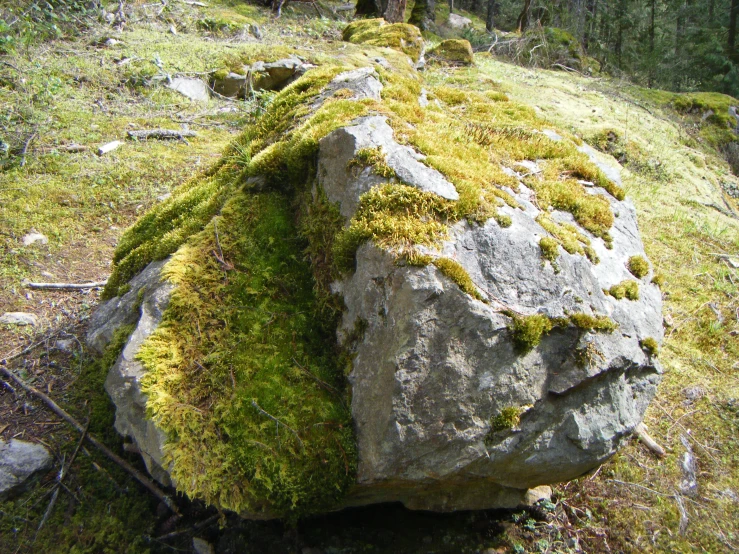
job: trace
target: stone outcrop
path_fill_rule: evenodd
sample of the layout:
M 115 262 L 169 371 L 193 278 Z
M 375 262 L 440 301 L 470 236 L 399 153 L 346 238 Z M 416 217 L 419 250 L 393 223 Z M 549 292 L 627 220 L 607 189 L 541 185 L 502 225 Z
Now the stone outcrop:
M 21 493 L 33 482 L 34 478 L 51 469 L 53 458 L 46 448 L 38 444 L 20 440 L 12 439 L 7 442 L 0 440 L 0 501 L 4 500 Z
M 356 483 L 343 502 L 343 506 L 399 501 L 412 508 L 443 511 L 515 506 L 538 496 L 527 489 L 575 478 L 604 462 L 634 430 L 655 393 L 661 370 L 652 350 L 642 347 L 645 339 L 662 340 L 661 293 L 648 274 L 638 279 L 639 299 L 618 298 L 604 291 L 633 277 L 627 268 L 630 257 L 644 256 L 633 205 L 590 183 L 587 192 L 607 199 L 614 214 L 610 247 L 590 234 L 598 265 L 581 255 L 558 250 L 556 264 L 542 261 L 540 240 L 549 234 L 536 220 L 542 214 L 533 192 L 521 180 L 517 190 L 507 190 L 520 207 L 503 206 L 498 210 L 512 222 L 505 228 L 493 219 L 477 225 L 462 220 L 451 226 L 448 238 L 436 247 L 418 247 L 430 260 L 451 259 L 465 271 L 480 294 L 473 298 L 433 263 L 418 267 L 399 263 L 396 255 L 367 242 L 357 249 L 355 271 L 333 284 L 333 290 L 342 296 L 345 308 L 338 331 L 338 343 L 352 350 L 351 407 L 357 438 L 358 464 Z M 145 415 L 146 398 L 139 390 L 144 368 L 135 358 L 139 347 L 160 321 L 172 288 L 159 280 L 163 262 L 154 262 L 130 282 L 129 292 L 102 305 L 93 318 L 88 341 L 100 351 L 120 325 L 138 324 L 107 379 L 106 387 L 117 408 L 116 429 L 136 442 L 150 471 L 161 483 L 169 483 L 162 453 L 165 436 Z M 324 194 L 348 222 L 358 208 L 361 194 L 390 180 L 367 167 L 357 171 L 352 163 L 363 149 L 376 149 L 399 182 L 453 201 L 459 197 L 456 188 L 444 175 L 424 163 L 424 156 L 397 140 L 386 116 L 372 115 L 358 119 L 320 139 L 314 198 Z M 371 67 L 340 74 L 317 99 L 314 107 L 336 90 L 349 89 L 358 98 L 378 99 L 382 86 Z M 523 352 L 512 331 L 513 318 L 536 315 L 559 323 L 535 346 Z M 612 333 L 565 323 L 574 314 L 607 318 L 617 327 Z M 585 151 L 615 180 L 619 169 L 584 147 Z M 548 217 L 559 223 L 577 225 L 571 213 L 549 210 Z M 550 140 L 565 139 L 548 132 Z
M 313 66 L 297 58 L 288 58 L 266 63 L 259 61 L 250 66 L 245 66 L 237 71 L 217 72 L 213 75 L 212 82 L 213 91 L 222 96 L 233 98 L 244 98 L 252 91 L 266 90 L 271 91 L 280 90 L 302 75 Z

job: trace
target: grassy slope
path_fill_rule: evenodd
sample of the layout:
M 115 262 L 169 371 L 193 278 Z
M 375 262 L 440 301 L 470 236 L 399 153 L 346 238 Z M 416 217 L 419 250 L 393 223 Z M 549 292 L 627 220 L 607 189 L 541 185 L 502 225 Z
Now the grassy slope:
M 594 476 L 558 487 L 560 527 L 529 523 L 510 527 L 502 543 L 520 542 L 535 551 L 550 546 L 566 552 L 556 534 L 579 538 L 589 551 L 622 550 L 728 551 L 737 544 L 739 511 L 729 492 L 739 492 L 737 429 L 737 272 L 713 253 L 736 253 L 739 248 L 737 223 L 700 203 L 720 203 L 720 180 L 733 178 L 711 150 L 702 148 L 657 98 L 609 82 L 544 71 L 530 71 L 477 56 L 477 69 L 438 70 L 429 79 L 483 87 L 481 76 L 500 82 L 511 98 L 538 107 L 544 117 L 585 137 L 605 127 L 617 129 L 663 165 L 667 174 L 625 173 L 625 187 L 638 206 L 643 237 L 650 259 L 667 278 L 665 311 L 671 326 L 661 356 L 666 372 L 664 384 L 646 419 L 652 435 L 669 450 L 668 458 L 659 462 L 635 441 Z M 21 278 L 78 281 L 104 277 L 117 235 L 160 196 L 215 160 L 247 113 L 220 114 L 221 103 L 198 106 L 162 88 L 129 88 L 121 83 L 157 73 L 152 60 L 158 55 L 166 72 L 212 69 L 235 50 L 230 37 L 209 41 L 197 22 L 203 19 L 264 23 L 264 13 L 238 2 L 226 2 L 203 11 L 179 6 L 158 19 L 133 25 L 116 36 L 124 42 L 112 48 L 93 48 L 87 40 L 60 41 L 35 47 L 10 58 L 15 69 L 3 66 L 0 100 L 4 113 L 17 113 L 28 134 L 38 128 L 26 166 L 0 173 L 0 310 L 28 310 L 45 315 L 49 329 L 74 319 L 92 303 L 86 296 L 58 294 L 26 296 L 20 285 Z M 84 501 L 80 507 L 58 508 L 38 540 L 48 550 L 68 551 L 73 543 L 79 551 L 140 551 L 158 546 L 142 544 L 140 534 L 154 532 L 154 505 L 135 494 L 119 495 L 104 475 L 86 461 L 73 482 Z M 173 143 L 128 144 L 107 157 L 97 158 L 93 153 L 61 154 L 59 145 L 75 142 L 93 147 L 124 136 L 127 125 L 176 127 L 184 119 L 202 135 L 187 145 Z M 289 14 L 277 25 L 264 25 L 265 40 L 330 52 L 341 46 L 324 41 L 337 35 L 342 23 L 298 18 Z M 2 551 L 28 548 L 48 500 L 39 497 L 48 485 L 33 495 L 3 507 Z M 699 496 L 683 500 L 689 521 L 685 535 L 678 532 L 680 514 L 675 495 L 681 480 L 682 435 L 686 435 L 698 462 Z M 70 405 L 80 405 L 84 395 L 97 399 L 96 433 L 109 429 L 111 412 L 100 392 L 100 366 L 86 365 L 88 386 L 73 395 L 67 380 L 57 394 Z M 439 551 L 461 551 L 465 526 L 448 519 L 448 536 L 439 536 Z M 31 332 L 0 328 L 1 356 L 28 338 Z M 61 372 L 41 363 L 36 371 L 37 382 L 45 386 L 53 373 L 71 373 L 78 361 L 62 357 L 58 362 L 71 368 Z M 21 248 L 19 238 L 33 228 L 49 236 L 50 245 Z M 3 417 L 20 407 L 5 390 L 0 398 Z M 704 395 L 688 404 L 682 390 L 689 386 L 701 386 Z M 54 436 L 62 450 L 74 448 L 74 436 L 60 432 Z M 122 67 L 112 61 L 122 56 L 142 58 Z M 567 514 L 574 527 L 563 527 L 561 513 Z M 126 477 L 108 468 L 115 481 L 124 482 Z M 11 427 L 1 433 L 5 439 L 19 431 Z M 180 35 L 168 33 L 169 24 L 176 24 Z M 97 35 L 113 33 L 100 28 Z M 349 536 L 344 548 L 357 538 Z
M 678 115 L 639 89 L 623 89 L 611 81 L 581 78 L 557 72 L 528 70 L 478 56 L 478 69 L 455 71 L 454 80 L 476 82 L 483 75 L 500 82 L 511 98 L 537 107 L 545 117 L 585 138 L 605 128 L 615 129 L 635 142 L 660 171 L 624 171 L 624 187 L 638 208 L 640 228 L 647 252 L 657 271 L 664 275 L 666 338 L 660 357 L 666 373 L 658 395 L 647 414 L 646 423 L 653 437 L 669 451 L 665 461 L 657 460 L 635 441 L 599 470 L 597 476 L 557 487 L 562 502 L 594 512 L 592 519 L 572 511 L 591 549 L 606 549 L 606 539 L 613 550 L 664 551 L 728 551 L 737 547 L 739 506 L 730 496 L 739 490 L 739 443 L 737 439 L 739 387 L 736 378 L 739 356 L 739 272 L 718 255 L 739 253 L 739 223 L 704 204 L 723 205 L 720 181 L 735 180 L 725 164 L 696 131 L 689 134 Z M 679 532 L 680 508 L 675 497 L 683 478 L 679 462 L 687 451 L 680 438 L 685 437 L 698 463 L 698 494 L 682 499 L 689 522 L 685 534 Z M 690 401 L 684 391 L 689 387 L 700 387 L 699 399 Z

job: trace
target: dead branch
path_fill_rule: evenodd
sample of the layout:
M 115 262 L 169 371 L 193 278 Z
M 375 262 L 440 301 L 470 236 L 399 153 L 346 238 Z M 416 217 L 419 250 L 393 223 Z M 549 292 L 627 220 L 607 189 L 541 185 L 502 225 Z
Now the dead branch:
M 195 531 L 204 527 L 206 527 L 215 521 L 220 517 L 220 514 L 215 514 L 200 522 L 188 528 L 172 532 L 155 538 L 155 540 L 159 541 L 168 540 L 175 537 Z
M 107 283 L 107 279 L 103 281 L 84 283 L 66 283 L 62 282 L 56 283 L 45 283 L 41 282 L 37 283 L 31 282 L 25 284 L 25 286 L 32 289 L 43 290 L 79 290 L 104 287 Z
M 663 447 L 662 447 L 655 441 L 651 437 L 648 433 L 646 428 L 643 423 L 639 423 L 634 430 L 634 433 L 647 448 L 659 457 L 662 458 L 666 456 L 666 453 Z
M 715 203 L 710 203 L 698 202 L 702 205 L 706 207 L 712 208 L 718 211 L 724 215 L 731 218 L 739 219 L 739 215 L 722 207 Z
M 38 527 L 34 538 L 34 542 L 46 522 L 52 511 L 58 496 L 59 489 L 64 486 L 63 481 L 70 469 L 87 435 L 89 427 L 90 420 L 88 416 L 88 420 L 85 426 L 79 441 L 68 463 L 63 460 L 62 462 L 62 466 L 57 476 L 57 482 L 55 485 L 51 500 Z
M 157 139 L 164 140 L 171 139 L 184 140 L 185 137 L 194 137 L 198 134 L 194 131 L 184 130 L 153 129 L 149 130 L 127 131 L 127 135 L 131 138 L 139 140 Z
M 20 167 L 24 167 L 26 163 L 26 157 L 29 145 L 34 139 L 37 135 L 37 131 L 35 129 L 34 131 L 25 142 L 20 155 L 21 158 L 20 163 Z
M 173 500 L 148 478 L 112 451 L 88 432 L 84 438 L 138 481 L 155 496 L 160 500 L 174 513 L 179 516 L 180 512 Z M 86 433 L 85 428 L 75 419 L 45 394 L 25 382 L 6 367 L 4 363 L 0 367 L 0 372 L 13 381 L 26 391 L 40 400 L 51 410 L 66 421 L 81 433 Z
M 255 400 L 252 400 L 251 403 L 254 408 L 258 410 L 258 412 L 267 417 L 276 423 L 278 430 L 280 425 L 284 427 L 292 433 L 298 441 L 302 448 L 305 448 L 303 442 L 296 431 L 287 425 L 277 418 L 273 416 L 264 410 L 259 406 Z

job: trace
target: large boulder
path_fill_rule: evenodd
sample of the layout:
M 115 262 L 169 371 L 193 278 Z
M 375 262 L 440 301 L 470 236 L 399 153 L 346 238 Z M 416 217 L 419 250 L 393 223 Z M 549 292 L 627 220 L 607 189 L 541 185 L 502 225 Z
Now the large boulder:
M 571 479 L 593 469 L 612 455 L 640 422 L 661 377 L 655 349 L 662 339 L 661 297 L 645 258 L 633 206 L 605 176 L 618 180 L 618 167 L 586 147 L 581 148 L 600 168 L 596 182 L 578 181 L 582 194 L 600 198 L 615 216 L 606 240 L 580 229 L 572 213 L 544 206 L 532 188 L 549 161 L 523 160 L 521 172 L 505 166 L 511 185 L 504 190 L 508 203 L 499 207 L 497 215 L 473 222 L 463 218 L 451 221 L 443 240 L 413 245 L 414 261 L 387 245 L 365 240 L 356 250 L 352 271 L 342 273 L 330 286 L 341 299 L 343 310 L 336 335 L 338 345 L 350 361 L 350 407 L 356 439 L 357 468 L 354 483 L 332 507 L 399 501 L 412 508 L 443 511 L 517 506 L 532 497 L 527 489 Z M 302 147 L 317 164 L 309 175 L 292 171 L 311 185 L 300 201 L 334 206 L 345 230 L 353 224 L 367 194 L 390 185 L 422 193 L 427 202 L 461 203 L 462 191 L 424 155 L 399 136 L 400 124 L 377 112 L 350 120 L 305 146 L 296 141 L 310 124 L 292 134 L 289 143 L 273 143 L 258 156 L 282 152 L 293 164 Z M 88 340 L 99 349 L 111 340 L 115 328 L 136 323 L 136 327 L 108 377 L 106 388 L 117 407 L 116 428 L 136 442 L 152 475 L 166 485 L 173 468 L 164 453 L 171 438 L 147 416 L 147 398 L 140 385 L 148 370 L 136 357 L 161 320 L 175 287 L 161 277 L 164 262 L 154 262 L 130 281 L 123 294 L 104 303 L 93 318 Z M 305 101 L 309 112 L 353 102 L 377 107 L 383 87 L 372 67 L 343 72 Z M 274 437 L 274 428 L 285 437 L 272 446 L 259 442 L 258 447 L 277 456 L 285 439 L 306 450 L 298 429 L 264 409 L 260 399 L 247 399 Z M 235 266 L 228 252 L 219 252 L 228 228 L 221 227 L 222 238 L 204 250 L 205 259 L 220 265 L 212 281 L 219 291 Z M 588 243 L 587 252 L 551 238 L 564 229 Z M 554 143 L 567 140 L 557 133 L 533 131 L 529 136 Z M 246 518 L 273 516 L 268 501 L 257 511 L 241 511 Z M 309 382 L 334 396 L 338 389 L 315 376 Z M 350 458 L 342 447 L 339 467 L 349 472 Z M 272 181 L 253 177 L 255 195 Z M 254 167 L 274 168 L 280 161 L 270 157 Z M 233 370 L 227 379 L 237 386 Z M 159 392 L 159 404 L 170 400 Z M 207 293 L 207 281 L 197 291 Z
M 527 488 L 572 479 L 604 462 L 634 430 L 655 393 L 661 369 L 656 359 L 642 346 L 644 339 L 662 339 L 660 290 L 645 277 L 640 283 L 638 300 L 617 299 L 603 291 L 633 277 L 626 266 L 631 256 L 644 256 L 633 205 L 596 188 L 592 192 L 608 198 L 617 217 L 612 232 L 613 248 L 593 242 L 601 263 L 595 265 L 582 256 L 560 252 L 556 268 L 541 263 L 539 240 L 548 234 L 535 220 L 542 211 L 536 207 L 532 192 L 521 182 L 515 198 L 525 209 L 503 208 L 513 223 L 505 229 L 492 220 L 483 225 L 455 224 L 450 240 L 430 256 L 454 260 L 463 267 L 482 295 L 480 300 L 466 293 L 432 263 L 423 268 L 397 265 L 394 255 L 367 243 L 358 250 L 355 274 L 335 285 L 346 306 L 339 335 L 348 338 L 361 320 L 364 330 L 349 378 L 352 385 L 352 414 L 356 425 L 359 457 L 356 498 L 364 502 L 401 501 L 413 508 L 433 510 L 475 509 L 517 504 Z M 340 204 L 342 214 L 351 215 L 370 178 L 375 182 L 383 180 L 368 170 L 356 177 L 347 167 L 361 149 L 381 147 L 389 151 L 387 122 L 379 116 L 365 118 L 322 139 L 318 172 L 329 200 Z M 590 331 L 571 325 L 551 331 L 536 348 L 522 354 L 512 334 L 510 312 L 556 319 L 572 314 L 607 315 L 619 326 L 614 333 Z M 570 213 L 554 212 L 554 217 L 573 223 Z M 398 157 L 387 156 L 388 164 L 397 171 Z M 424 182 L 403 181 L 422 189 Z M 511 425 L 503 425 L 506 414 L 511 414 Z

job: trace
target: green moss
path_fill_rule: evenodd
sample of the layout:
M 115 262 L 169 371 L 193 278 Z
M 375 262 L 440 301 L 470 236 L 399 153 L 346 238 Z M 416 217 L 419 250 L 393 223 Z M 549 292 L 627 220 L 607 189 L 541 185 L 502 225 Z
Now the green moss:
M 540 239 L 539 244 L 541 251 L 542 258 L 546 259 L 553 263 L 556 262 L 559 255 L 559 242 L 551 237 L 544 237 Z
M 650 268 L 648 261 L 644 257 L 639 255 L 636 255 L 629 258 L 627 265 L 628 270 L 636 277 L 640 279 L 648 275 Z
M 597 315 L 593 316 L 582 313 L 578 313 L 569 316 L 569 322 L 580 329 L 591 331 L 590 330 L 609 332 L 609 333 L 618 328 L 618 324 L 609 317 Z
M 427 56 L 430 61 L 436 61 L 453 65 L 471 65 L 474 61 L 472 48 L 469 41 L 461 39 L 449 39 L 443 41 L 427 52 Z
M 659 346 L 656 340 L 652 337 L 648 337 L 640 341 L 640 346 L 651 356 L 657 356 L 659 351 Z
M 418 61 L 423 48 L 423 39 L 417 27 L 404 23 L 389 24 L 382 19 L 366 19 L 352 22 L 344 29 L 342 36 L 343 40 L 356 44 L 365 44 L 373 46 L 394 48 L 408 54 L 414 61 Z
M 661 290 L 664 285 L 666 281 L 666 280 L 663 274 L 655 274 L 652 279 L 650 283 L 657 285 Z
M 334 260 L 342 270 L 353 269 L 356 250 L 362 243 L 371 240 L 379 247 L 393 251 L 399 255 L 413 251 L 413 246 L 419 244 L 434 245 L 447 236 L 448 231 L 447 222 L 455 217 L 455 203 L 432 193 L 422 191 L 414 187 L 398 184 L 386 184 L 372 189 L 361 196 L 359 206 L 348 227 L 336 238 L 333 251 Z
M 395 171 L 388 166 L 385 155 L 380 146 L 375 148 L 364 148 L 357 151 L 354 158 L 348 162 L 348 169 L 370 167 L 374 173 L 388 179 L 396 178 Z
M 618 284 L 613 286 L 609 289 L 606 292 L 615 298 L 620 300 L 625 298 L 634 301 L 639 300 L 639 289 L 638 282 L 631 280 L 625 280 Z
M 228 510 L 265 511 L 288 517 L 324 510 L 333 505 L 353 481 L 356 461 L 350 416 L 344 399 L 342 374 L 333 347 L 334 322 L 319 316 L 309 264 L 302 261 L 302 244 L 296 243 L 290 199 L 276 193 L 237 193 L 228 201 L 217 218 L 180 248 L 163 270 L 164 277 L 176 286 L 161 324 L 140 349 L 139 358 L 149 370 L 141 384 L 148 397 L 147 410 L 167 435 L 166 458 L 172 465 L 171 477 L 181 492 Z
M 465 269 L 457 262 L 449 258 L 441 257 L 433 260 L 433 264 L 438 268 L 440 272 L 458 285 L 461 290 L 476 299 L 481 301 L 485 301 L 483 297 Z
M 553 328 L 553 324 L 550 318 L 544 315 L 538 314 L 527 316 L 513 315 L 512 319 L 511 328 L 514 342 L 519 350 L 526 352 L 537 346 L 541 341 L 542 337 L 550 332 Z
M 518 426 L 520 422 L 520 417 L 525 410 L 519 407 L 512 406 L 503 409 L 495 416 L 490 419 L 490 432 L 496 432 L 510 430 Z

